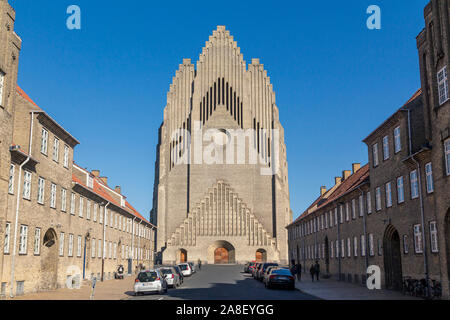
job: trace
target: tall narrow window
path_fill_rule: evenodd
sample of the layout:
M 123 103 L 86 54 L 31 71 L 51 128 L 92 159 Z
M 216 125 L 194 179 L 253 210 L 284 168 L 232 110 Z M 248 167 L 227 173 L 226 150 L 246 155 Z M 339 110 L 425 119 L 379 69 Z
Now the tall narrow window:
M 41 153 L 47 155 L 48 145 L 48 131 L 46 129 L 42 128 L 41 139 Z
M 381 209 L 381 189 L 382 188 L 378 187 L 376 189 L 376 211 L 380 211 Z
M 43 178 L 39 177 L 38 182 L 38 194 L 37 201 L 39 204 L 43 204 L 44 202 L 44 198 L 45 184 L 45 180 Z
M 418 187 L 418 183 L 417 170 L 413 170 L 410 174 L 411 195 L 412 200 L 413 199 L 418 198 L 419 191 Z
M 99 206 L 99 223 L 102 224 L 103 222 L 103 207 L 101 206 Z
M 53 159 L 55 162 L 59 162 L 59 139 L 55 137 L 54 139 L 53 150 Z
M 431 252 L 436 253 L 440 250 L 438 250 L 438 245 L 437 230 L 436 221 L 431 221 L 430 224 L 430 238 Z
M 404 201 L 404 185 L 403 176 L 398 178 L 397 179 L 397 197 L 398 203 L 403 203 Z
M 400 151 L 401 151 L 401 133 L 400 126 L 399 126 L 394 129 L 394 152 L 397 153 Z
M 28 231 L 28 226 L 22 225 L 20 227 L 19 250 L 19 254 L 25 254 L 27 253 L 27 249 Z
M 380 239 L 377 240 L 378 248 L 378 255 L 381 256 L 382 254 L 382 240 Z
M 349 202 L 346 202 L 345 206 L 346 212 L 346 221 L 348 222 L 350 219 L 350 207 Z
M 447 66 L 446 66 L 440 70 L 437 75 L 438 81 L 438 85 L 439 105 L 440 105 L 444 104 L 449 98 L 448 77 L 447 70 Z
M 415 225 L 414 226 L 414 241 L 415 253 L 421 253 L 423 252 L 422 243 L 422 234 L 421 225 L 419 224 Z
M 385 160 L 389 159 L 390 155 L 389 150 L 389 138 L 390 137 L 386 136 L 384 137 L 383 138 L 383 159 Z
M 67 200 L 67 190 L 63 188 L 61 190 L 61 211 L 66 212 Z
M 35 231 L 34 248 L 34 253 L 35 255 L 39 255 L 40 253 L 40 244 L 41 234 L 41 230 L 40 228 L 36 228 Z
M 3 106 L 3 96 L 4 88 L 5 78 L 5 74 L 4 72 L 0 70 L 0 106 Z
M 79 217 L 83 217 L 84 203 L 84 198 L 80 196 L 79 201 Z
M 353 243 L 354 258 L 355 257 L 359 256 L 358 255 L 358 237 L 355 236 L 353 240 L 354 240 Z
M 95 254 L 96 242 L 95 238 L 92 238 L 91 241 L 91 257 L 94 258 L 95 258 Z
M 345 258 L 345 243 L 344 239 L 341 239 L 341 257 L 344 258 Z
M 371 193 L 372 192 L 368 191 L 366 196 L 367 204 L 367 213 L 370 214 L 372 213 L 371 198 Z
M 373 154 L 373 166 L 376 167 L 377 167 L 379 163 L 378 152 L 378 144 L 376 144 L 378 143 L 374 144 L 372 148 Z
M 12 163 L 10 166 L 9 177 L 8 192 L 11 194 L 15 193 L 14 192 L 14 177 L 15 167 Z
M 97 220 L 97 211 L 98 207 L 97 203 L 94 203 L 93 212 L 93 221 L 96 222 Z
M 450 138 L 445 141 L 445 154 L 446 172 L 447 176 L 450 175 Z
M 68 168 L 69 164 L 69 148 L 66 144 L 64 147 L 64 164 L 63 162 L 64 167 Z
M 82 249 L 82 238 L 79 234 L 77 238 L 77 257 L 81 257 Z
M 434 185 L 432 171 L 432 166 L 431 162 L 425 165 L 426 180 L 427 186 L 427 193 L 432 193 L 434 190 Z
M 409 252 L 408 237 L 409 236 L 405 235 L 403 237 L 403 248 L 404 254 L 408 254 Z
M 350 259 L 351 255 L 351 239 L 349 238 L 347 238 L 347 255 Z
M 56 184 L 52 183 L 51 182 L 51 186 L 50 201 L 50 207 L 52 208 L 56 208 Z
M 90 220 L 91 216 L 91 201 L 89 200 L 87 200 L 86 205 L 86 219 Z
M 23 198 L 30 200 L 31 194 L 31 181 L 32 175 L 30 172 L 26 171 L 24 173 L 24 179 L 23 194 Z
M 375 252 L 374 254 L 374 239 L 373 234 L 369 234 L 369 238 L 368 236 L 369 242 L 369 254 L 370 256 L 374 256 Z
M 363 235 L 361 235 L 361 256 L 363 256 L 363 258 L 366 254 L 366 243 L 365 236 Z
M 73 256 L 73 242 L 74 238 L 73 234 L 69 234 L 68 252 L 68 256 L 71 257 Z
M 386 198 L 386 207 L 392 207 L 392 196 L 391 183 L 389 182 L 385 184 Z
M 9 254 L 10 250 L 10 239 L 11 229 L 11 225 L 8 221 L 6 224 L 5 230 L 4 245 L 4 250 L 3 250 L 5 254 Z
M 75 193 L 71 193 L 71 197 L 70 210 L 70 214 L 75 215 Z
M 359 215 L 361 218 L 364 214 L 364 202 L 363 198 L 364 199 L 363 195 L 360 195 L 359 198 Z
M 356 199 L 352 199 L 352 219 L 356 219 Z

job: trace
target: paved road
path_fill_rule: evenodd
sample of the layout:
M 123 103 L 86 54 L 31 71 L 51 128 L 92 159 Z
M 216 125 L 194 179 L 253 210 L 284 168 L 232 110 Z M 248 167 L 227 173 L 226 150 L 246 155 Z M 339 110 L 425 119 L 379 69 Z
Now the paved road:
M 298 290 L 291 291 L 289 290 L 266 289 L 262 283 L 253 279 L 250 275 L 243 273 L 243 266 L 237 265 L 207 265 L 202 267 L 202 270 L 190 277 L 185 279 L 184 283 L 179 289 L 169 289 L 168 293 L 164 295 L 152 294 L 150 293 L 143 296 L 139 296 L 135 297 L 130 295 L 130 299 L 137 300 L 305 300 L 318 299 L 315 297 L 304 293 Z

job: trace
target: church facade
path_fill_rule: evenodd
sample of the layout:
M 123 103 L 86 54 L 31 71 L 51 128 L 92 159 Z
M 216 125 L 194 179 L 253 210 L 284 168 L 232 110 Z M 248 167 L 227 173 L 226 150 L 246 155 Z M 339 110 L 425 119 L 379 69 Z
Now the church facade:
M 272 85 L 263 65 L 256 58 L 247 66 L 237 44 L 224 26 L 218 26 L 203 49 L 195 68 L 190 59 L 184 59 L 176 73 L 168 93 L 163 122 L 159 130 L 153 199 L 152 222 L 158 225 L 157 242 L 158 261 L 168 263 L 201 260 L 210 264 L 231 263 L 240 263 L 253 260 L 288 262 L 286 227 L 292 220 L 289 196 L 287 159 L 283 128 L 279 120 L 279 114 Z

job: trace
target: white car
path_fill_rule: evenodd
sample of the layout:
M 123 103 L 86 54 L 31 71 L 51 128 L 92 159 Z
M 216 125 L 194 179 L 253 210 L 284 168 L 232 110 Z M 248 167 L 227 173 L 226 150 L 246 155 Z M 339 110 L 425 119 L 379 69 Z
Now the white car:
M 191 264 L 186 263 L 182 263 L 178 265 L 184 277 L 185 276 L 191 276 L 193 273 L 192 269 L 190 265 Z
M 168 286 L 166 281 L 164 275 L 157 270 L 148 270 L 144 271 L 141 271 L 135 280 L 134 289 L 135 296 L 141 294 L 148 292 L 157 292 L 161 294 L 167 293 Z
M 176 271 L 175 268 L 171 267 L 162 267 L 157 270 L 161 273 L 160 274 L 164 276 L 168 286 L 171 286 L 172 288 L 176 288 L 181 285 L 181 281 L 180 277 Z

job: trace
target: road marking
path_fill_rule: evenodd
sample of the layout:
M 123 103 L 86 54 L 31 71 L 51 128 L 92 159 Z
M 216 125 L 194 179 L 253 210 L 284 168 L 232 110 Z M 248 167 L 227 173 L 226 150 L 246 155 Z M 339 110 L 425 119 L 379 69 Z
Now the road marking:
M 163 300 L 165 298 L 162 297 L 157 300 Z

